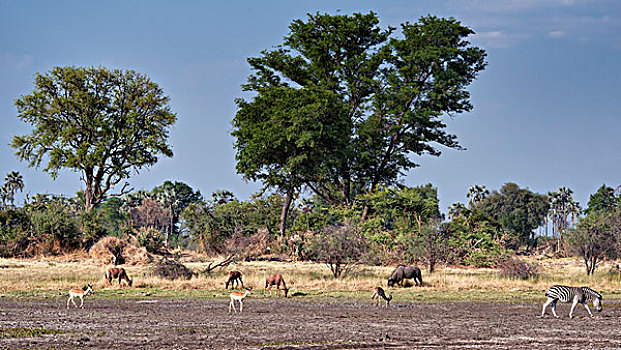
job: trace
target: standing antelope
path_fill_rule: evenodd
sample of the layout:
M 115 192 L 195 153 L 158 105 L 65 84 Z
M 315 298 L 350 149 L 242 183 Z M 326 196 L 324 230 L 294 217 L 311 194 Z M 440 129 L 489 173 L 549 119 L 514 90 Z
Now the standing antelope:
M 83 303 L 84 299 L 83 298 L 89 294 L 94 294 L 91 284 L 88 284 L 86 290 L 80 289 L 71 289 L 69 292 L 69 298 L 67 302 L 67 308 L 69 308 L 69 302 L 71 301 L 77 309 L 78 306 L 73 299 L 74 297 L 78 297 L 81 299 L 81 303 L 80 308 L 83 308 Z
M 270 294 L 271 292 L 271 286 L 276 285 L 277 289 L 281 289 L 280 286 L 282 282 L 283 287 L 282 289 L 284 293 L 285 298 L 286 298 L 288 294 L 289 288 L 287 288 L 286 284 L 283 278 L 282 274 L 278 273 L 276 274 L 272 274 L 266 277 L 266 286 L 265 284 L 264 292 L 268 290 L 270 290 Z
M 252 288 L 248 287 L 244 293 L 243 293 L 236 291 L 231 292 L 230 295 L 229 314 L 231 311 L 231 307 L 235 312 L 236 313 L 237 311 L 234 304 L 235 300 L 239 301 L 240 307 L 240 313 L 243 312 L 243 299 L 248 295 L 249 295 Z
M 242 279 L 242 275 L 240 271 L 230 271 L 228 280 L 226 281 L 225 285 L 225 289 L 228 289 L 229 283 L 231 284 L 231 288 L 234 289 L 234 282 L 236 287 L 241 283 L 243 289 L 244 287 Z
M 132 286 L 133 282 L 133 280 L 129 279 L 128 275 L 123 267 L 112 267 L 106 270 L 105 276 L 108 281 L 108 283 L 112 283 L 112 280 L 118 278 L 119 284 L 120 285 L 121 285 L 121 281 L 124 279 L 130 287 Z
M 376 306 L 378 306 L 380 302 L 380 297 L 384 299 L 385 301 L 385 307 L 388 307 L 389 304 L 392 299 L 392 294 L 390 294 L 387 298 L 384 289 L 378 286 L 374 289 L 374 293 L 372 297 L 372 299 L 378 298 L 377 299 Z

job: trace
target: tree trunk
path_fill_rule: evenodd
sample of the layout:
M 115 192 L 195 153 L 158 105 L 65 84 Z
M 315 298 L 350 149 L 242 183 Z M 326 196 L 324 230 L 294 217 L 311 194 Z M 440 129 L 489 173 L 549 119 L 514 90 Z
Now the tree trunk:
M 293 189 L 292 187 L 287 190 L 287 191 L 283 205 L 280 218 L 279 232 L 281 236 L 285 235 L 286 226 L 288 213 L 290 208 L 293 196 Z
M 368 205 L 365 205 L 363 211 L 361 218 L 361 221 L 365 221 L 368 215 L 370 208 Z

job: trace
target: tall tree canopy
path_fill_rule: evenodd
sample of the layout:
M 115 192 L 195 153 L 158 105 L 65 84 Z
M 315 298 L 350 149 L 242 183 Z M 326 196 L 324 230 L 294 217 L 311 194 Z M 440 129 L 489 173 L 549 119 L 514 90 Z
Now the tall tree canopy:
M 171 157 L 173 153 L 167 142 L 169 130 L 178 117 L 168 107 L 169 98 L 163 94 L 163 90 L 147 76 L 130 70 L 110 70 L 106 68 L 56 67 L 45 74 L 36 74 L 35 87 L 31 93 L 16 100 L 18 117 L 34 127 L 30 134 L 13 137 L 12 144 L 19 159 L 27 161 L 30 166 L 38 167 L 43 162 L 48 161 L 44 169 L 54 178 L 63 167 L 81 173 L 81 180 L 85 183 L 86 210 L 90 210 L 104 199 L 111 189 L 130 176 L 131 170 L 138 170 L 156 163 L 160 154 Z
M 480 201 L 475 208 L 481 210 L 495 220 L 500 224 L 510 240 L 509 245 L 512 248 L 517 248 L 514 244 L 524 244 L 530 249 L 535 243 L 535 235 L 534 230 L 545 222 L 549 207 L 547 196 L 535 193 L 527 189 L 523 189 L 514 183 L 507 183 L 498 191 L 494 191 L 489 195 Z
M 379 185 L 393 185 L 402 173 L 418 165 L 410 157 L 423 154 L 441 155 L 437 145 L 460 149 L 456 136 L 447 132 L 442 117 L 469 111 L 472 107 L 467 88 L 486 64 L 484 50 L 471 46 L 466 37 L 474 32 L 453 18 L 446 19 L 430 16 L 420 18 L 418 22 L 401 24 L 401 35 L 393 35 L 396 28 L 381 29 L 376 13 L 341 15 L 309 14 L 307 20 L 294 20 L 282 44 L 247 60 L 254 72 L 243 89 L 256 93 L 250 101 L 238 99 L 238 110 L 233 122 L 238 173 L 280 190 L 307 187 L 332 204 L 351 204 L 356 194 L 377 190 Z M 256 125 L 272 125 L 267 136 Z
M 608 213 L 620 208 L 621 206 L 621 197 L 617 195 L 615 189 L 604 184 L 594 193 L 590 195 L 587 209 L 585 211 L 586 214 L 589 214 L 597 212 L 601 212 Z

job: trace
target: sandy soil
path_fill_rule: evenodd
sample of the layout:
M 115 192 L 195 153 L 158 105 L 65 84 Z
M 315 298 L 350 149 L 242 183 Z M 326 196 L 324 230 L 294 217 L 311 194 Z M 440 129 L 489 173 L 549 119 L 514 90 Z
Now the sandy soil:
M 569 306 L 564 304 L 557 307 L 557 312 L 564 317 L 556 320 L 549 315 L 543 319 L 537 318 L 542 304 L 466 303 L 425 303 L 403 304 L 395 303 L 388 308 L 377 308 L 369 302 L 351 299 L 249 298 L 245 303 L 244 314 L 228 314 L 228 300 L 216 299 L 177 299 L 101 300 L 85 299 L 85 309 L 66 309 L 64 299 L 21 302 L 0 299 L 0 328 L 7 329 L 21 327 L 59 329 L 67 333 L 29 338 L 3 338 L 0 333 L 0 348 L 19 349 L 29 348 L 42 349 L 329 349 L 615 349 L 621 348 L 621 301 L 607 299 L 603 312 L 591 319 L 581 305 L 577 309 L 574 320 L 567 317 Z

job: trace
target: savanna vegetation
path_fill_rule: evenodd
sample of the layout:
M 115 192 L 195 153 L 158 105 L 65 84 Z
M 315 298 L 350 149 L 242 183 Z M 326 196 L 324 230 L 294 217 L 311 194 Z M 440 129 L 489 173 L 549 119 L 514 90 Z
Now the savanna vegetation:
M 442 147 L 461 149 L 456 135 L 447 132 L 444 117 L 461 115 L 473 109 L 468 88 L 487 64 L 485 51 L 466 41 L 473 31 L 455 19 L 427 16 L 395 28 L 380 28 L 378 16 L 372 13 L 347 15 L 309 14 L 305 20 L 293 20 L 282 43 L 247 60 L 253 71 L 243 89 L 253 97 L 239 98 L 232 122 L 238 172 L 243 178 L 261 183 L 264 188 L 252 198 L 244 201 L 225 189 L 207 195 L 174 178 L 148 191 L 128 188 L 132 172 L 157 164 L 158 156 L 173 156 L 167 135 L 177 118 L 161 88 L 145 75 L 131 71 L 96 68 L 57 67 L 35 77 L 34 91 L 16 100 L 18 117 L 32 126 L 31 134 L 14 136 L 12 145 L 19 159 L 56 177 L 61 168 L 79 172 L 84 186 L 73 198 L 42 193 L 28 196 L 22 204 L 15 202 L 15 194 L 28 188 L 19 172 L 9 172 L 0 188 L 0 258 L 25 258 L 69 254 L 84 257 L 101 240 L 112 235 L 127 245 L 143 248 L 151 257 L 226 256 L 244 264 L 263 259 L 325 264 L 326 271 L 320 272 L 318 265 L 290 278 L 307 291 L 348 280 L 345 290 L 364 289 L 381 281 L 389 266 L 399 263 L 420 264 L 433 276 L 425 279 L 438 290 L 469 289 L 463 283 L 503 288 L 508 278 L 516 289 L 524 283 L 537 288 L 551 282 L 563 282 L 531 256 L 579 257 L 590 277 L 604 259 L 616 260 L 621 252 L 621 198 L 617 189 L 604 185 L 592 195 L 584 211 L 572 197 L 572 191 L 565 187 L 543 195 L 509 182 L 491 192 L 481 184 L 464 189 L 468 202 L 451 204 L 447 217 L 441 213 L 435 185 L 407 186 L 400 176 L 418 166 L 414 157 L 426 154 L 440 157 Z M 194 288 L 196 282 L 155 282 L 144 277 L 137 287 Z M 37 287 L 43 279 L 21 276 L 26 284 L 11 280 L 2 289 Z M 212 286 L 214 279 L 197 265 L 194 270 L 202 287 Z M 78 277 L 59 273 L 55 287 L 64 288 Z M 106 247 L 112 259 L 104 263 L 122 263 L 122 251 Z M 456 267 L 498 268 L 494 271 L 480 270 L 470 275 Z M 96 280 L 100 270 L 81 276 Z M 257 284 L 261 277 L 247 271 Z M 583 279 L 574 273 L 562 278 Z M 148 275 L 137 266 L 134 273 Z M 456 275 L 463 281 L 450 281 Z

